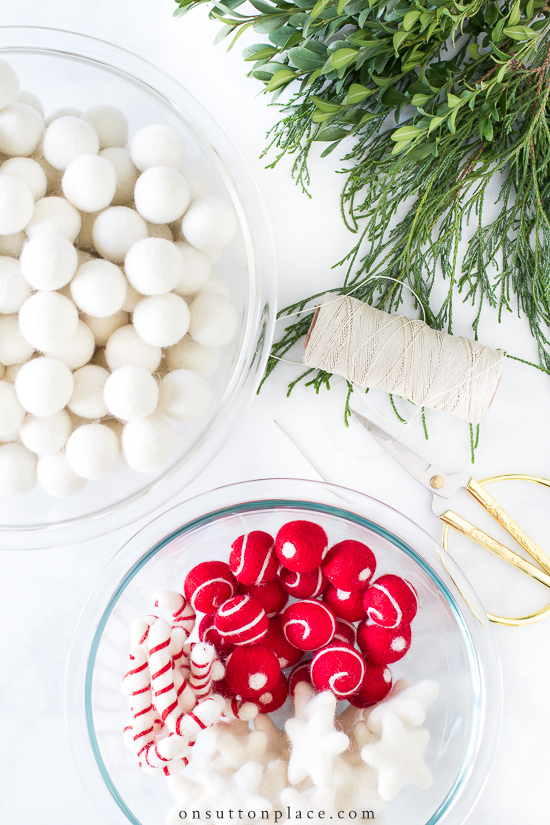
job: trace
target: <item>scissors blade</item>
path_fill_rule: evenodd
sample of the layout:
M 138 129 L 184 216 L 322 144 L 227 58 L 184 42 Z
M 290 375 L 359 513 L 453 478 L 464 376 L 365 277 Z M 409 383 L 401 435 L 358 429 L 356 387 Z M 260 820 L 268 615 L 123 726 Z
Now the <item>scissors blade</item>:
M 467 486 L 470 479 L 468 474 L 445 474 L 436 466 L 427 461 L 373 422 L 352 409 L 353 416 L 378 442 L 394 460 L 398 462 L 406 471 L 430 491 L 434 497 L 434 505 L 437 499 L 450 499 L 460 489 Z M 439 515 L 440 506 L 434 506 L 434 512 Z M 447 508 L 446 502 L 442 503 Z

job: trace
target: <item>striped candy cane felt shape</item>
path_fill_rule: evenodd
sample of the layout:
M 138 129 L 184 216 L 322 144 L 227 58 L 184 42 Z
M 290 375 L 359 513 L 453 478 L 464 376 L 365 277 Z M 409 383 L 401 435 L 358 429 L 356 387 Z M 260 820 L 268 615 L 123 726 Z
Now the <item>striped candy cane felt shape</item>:
M 154 730 L 155 710 L 153 706 L 149 667 L 146 654 L 140 647 L 134 649 L 130 655 L 130 668 L 123 680 L 122 690 L 127 696 L 131 711 L 131 720 L 125 731 L 125 742 L 133 753 L 138 754 L 141 749 L 154 741 Z
M 192 606 L 183 595 L 175 591 L 165 590 L 158 590 L 153 597 L 154 606 L 163 609 L 169 610 L 172 614 L 172 618 L 171 622 L 173 627 L 181 627 L 186 633 L 186 639 L 190 636 L 195 624 L 196 616 L 195 611 Z
M 146 615 L 143 619 L 139 619 L 132 622 L 130 626 L 131 646 L 132 648 L 140 646 L 147 652 L 147 640 L 150 627 L 159 617 L 155 615 Z
M 212 666 L 216 656 L 215 648 L 211 645 L 200 642 L 193 645 L 191 649 L 190 660 L 190 672 L 189 683 L 195 694 L 198 699 L 204 698 L 210 693 L 212 686 Z
M 236 719 L 247 721 L 249 721 L 256 718 L 259 712 L 257 705 L 253 702 L 247 701 L 233 697 L 227 697 L 225 700 L 225 705 L 223 713 L 223 717 L 231 720 Z
M 180 626 L 172 626 L 171 633 L 170 651 L 172 658 L 174 668 L 181 668 L 186 679 L 189 679 L 189 656 L 185 649 L 185 644 L 188 637 L 186 629 Z
M 180 726 L 184 715 L 179 706 L 179 697 L 174 681 L 174 669 L 170 651 L 171 635 L 171 628 L 169 624 L 160 619 L 152 625 L 148 636 L 149 652 L 149 664 L 154 703 L 162 721 L 170 731 L 182 736 Z
M 225 699 L 218 695 L 213 695 L 203 700 L 196 706 L 194 710 L 185 715 L 182 720 L 180 726 L 181 735 L 188 737 L 190 742 L 194 742 L 198 734 L 203 730 L 213 725 L 219 718 L 225 707 Z

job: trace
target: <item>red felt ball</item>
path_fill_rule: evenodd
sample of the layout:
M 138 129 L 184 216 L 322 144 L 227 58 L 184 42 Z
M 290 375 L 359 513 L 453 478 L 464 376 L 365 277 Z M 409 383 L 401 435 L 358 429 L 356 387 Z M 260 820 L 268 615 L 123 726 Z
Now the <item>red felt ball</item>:
M 361 708 L 368 707 L 381 701 L 385 698 L 391 689 L 392 685 L 392 675 L 390 669 L 384 664 L 372 664 L 367 661 L 365 676 L 358 692 L 354 695 L 349 697 L 350 703 L 356 707 Z
M 286 638 L 290 643 L 301 650 L 315 650 L 329 643 L 333 637 L 336 627 L 336 619 L 332 610 L 321 602 L 309 599 L 296 602 L 288 606 L 280 615 L 281 625 Z
M 202 642 L 213 645 L 218 654 L 225 656 L 235 648 L 235 645 L 222 637 L 214 626 L 214 615 L 210 614 L 204 615 L 199 624 L 198 631 L 199 638 Z
M 333 546 L 328 552 L 322 564 L 323 572 L 330 582 L 340 590 L 351 591 L 364 588 L 372 578 L 376 567 L 376 560 L 372 550 L 366 545 L 356 540 L 345 540 Z
M 265 584 L 257 585 L 239 585 L 239 593 L 244 594 L 248 594 L 261 603 L 269 619 L 279 613 L 285 606 L 289 597 L 281 585 L 276 579 Z
M 328 581 L 320 566 L 313 571 L 305 572 L 300 572 L 289 570 L 284 567 L 280 567 L 278 575 L 282 586 L 288 594 L 300 599 L 307 598 L 314 598 L 320 595 L 327 587 Z
M 267 631 L 268 621 L 265 611 L 259 602 L 247 594 L 241 594 L 233 597 L 224 602 L 219 608 L 214 617 L 214 625 L 222 637 L 235 645 L 250 645 L 260 641 Z
M 374 623 L 384 627 L 395 629 L 410 624 L 416 615 L 418 604 L 418 598 L 415 589 L 408 581 L 392 574 L 380 576 L 364 593 L 363 603 L 367 617 Z
M 338 619 L 334 636 L 332 642 L 340 642 L 354 646 L 356 641 L 356 630 L 353 624 L 343 619 Z
M 300 520 L 286 523 L 279 531 L 276 536 L 275 545 L 276 552 L 281 564 L 286 568 L 293 571 L 302 572 L 312 571 L 320 565 L 326 551 L 328 544 L 326 533 L 320 526 L 312 522 Z
M 239 537 L 233 542 L 229 560 L 231 570 L 239 582 L 246 585 L 258 585 L 266 583 L 276 578 L 279 565 L 275 550 L 273 537 L 264 531 L 252 531 Z
M 362 655 L 350 645 L 331 643 L 316 652 L 311 663 L 310 673 L 312 682 L 315 688 L 320 691 L 329 690 L 339 699 L 347 699 L 355 694 L 359 689 L 364 679 L 366 667 Z
M 365 611 L 363 603 L 363 592 L 358 590 L 350 591 L 344 591 L 339 589 L 330 583 L 323 595 L 323 599 L 332 609 L 337 617 L 348 621 L 355 622 L 365 617 Z
M 278 657 L 281 668 L 285 668 L 296 664 L 302 659 L 303 651 L 294 646 L 289 642 L 284 634 L 279 616 L 270 619 L 267 632 L 261 641 L 262 644 L 272 649 Z
M 405 625 L 397 629 L 381 627 L 365 619 L 359 625 L 357 629 L 357 644 L 369 662 L 380 664 L 386 664 L 395 662 L 402 658 L 408 651 L 410 647 L 412 634 L 410 625 Z
M 237 582 L 227 563 L 220 561 L 207 561 L 198 564 L 188 572 L 184 585 L 184 592 L 188 601 L 194 609 L 207 614 L 215 613 L 218 607 L 237 592 Z
M 235 695 L 239 695 L 245 699 L 255 699 L 276 686 L 280 676 L 280 666 L 276 654 L 269 648 L 262 645 L 251 645 L 249 646 L 236 648 L 226 660 L 226 670 L 225 679 L 227 684 Z
M 294 698 L 295 689 L 297 684 L 303 681 L 313 686 L 310 673 L 311 659 L 296 665 L 290 673 L 288 681 L 289 693 L 292 699 Z
M 258 697 L 256 704 L 260 713 L 270 713 L 280 708 L 284 703 L 288 695 L 288 685 L 285 676 L 281 673 L 278 681 L 275 686 Z

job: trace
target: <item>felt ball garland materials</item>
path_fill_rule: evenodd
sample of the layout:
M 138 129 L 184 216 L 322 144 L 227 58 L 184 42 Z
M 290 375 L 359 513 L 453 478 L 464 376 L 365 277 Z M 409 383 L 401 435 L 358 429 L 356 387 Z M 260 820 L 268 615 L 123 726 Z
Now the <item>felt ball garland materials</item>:
M 366 615 L 373 622 L 383 627 L 396 629 L 404 625 L 409 625 L 417 613 L 418 601 L 416 592 L 411 584 L 405 580 L 392 574 L 388 574 L 380 577 L 364 592 L 363 603 Z
M 313 687 L 310 670 L 311 664 L 311 659 L 300 663 L 295 666 L 290 673 L 288 682 L 289 690 L 289 694 L 293 700 L 296 688 L 296 687 L 301 681 Z
M 295 665 L 303 658 L 303 651 L 289 642 L 285 635 L 280 616 L 274 616 L 269 622 L 267 631 L 261 641 L 262 645 L 271 648 L 277 656 L 282 669 Z
M 325 590 L 328 585 L 328 581 L 321 567 L 308 572 L 298 572 L 289 570 L 282 566 L 279 570 L 279 579 L 282 586 L 290 595 L 299 598 L 314 598 L 318 596 Z
M 396 629 L 382 627 L 367 620 L 363 620 L 359 625 L 357 631 L 357 643 L 367 660 L 376 664 L 388 664 L 400 660 L 410 649 L 412 634 L 410 625 L 403 625 Z
M 237 590 L 237 583 L 227 563 L 219 561 L 206 561 L 198 564 L 189 571 L 184 582 L 184 594 L 194 610 L 209 614 L 214 614 L 220 606 L 233 597 Z
M 353 591 L 365 587 L 372 578 L 376 568 L 376 560 L 371 550 L 363 543 L 353 540 L 345 540 L 333 546 L 328 552 L 322 563 L 323 572 L 331 584 L 343 591 Z
M 363 591 L 357 590 L 350 591 L 342 590 L 330 583 L 322 594 L 323 601 L 331 607 L 337 617 L 352 622 L 360 620 L 366 615 L 363 600 Z
M 267 714 L 279 709 L 283 705 L 287 698 L 288 694 L 288 684 L 284 674 L 281 673 L 277 682 L 273 687 L 265 691 L 257 698 L 256 703 L 260 713 Z
M 239 695 L 246 699 L 257 699 L 262 694 L 276 686 L 281 674 L 281 670 L 277 656 L 272 649 L 260 644 L 243 647 L 237 647 L 228 657 L 226 661 L 226 683 L 235 695 Z
M 231 545 L 232 549 L 229 558 L 229 566 L 239 582 L 245 585 L 261 585 L 271 581 L 277 576 L 278 562 L 275 552 L 274 540 L 272 536 L 262 531 L 252 531 L 251 533 L 240 536 Z
M 283 588 L 278 580 L 273 580 L 265 584 L 255 585 L 239 585 L 239 593 L 248 594 L 254 598 L 262 604 L 268 618 L 275 616 L 282 610 L 288 601 L 289 595 Z
M 300 520 L 286 523 L 277 534 L 275 542 L 275 549 L 281 565 L 292 571 L 299 572 L 310 572 L 319 567 L 327 549 L 328 541 L 325 531 L 317 524 Z
M 357 693 L 363 681 L 366 671 L 365 662 L 361 654 L 350 645 L 340 644 L 329 644 L 317 651 L 312 660 L 310 668 L 311 681 L 318 691 L 329 690 L 339 699 L 346 699 Z
M 364 677 L 358 690 L 354 695 L 349 697 L 350 703 L 356 707 L 361 708 L 365 708 L 381 702 L 389 693 L 392 687 L 392 676 L 390 670 L 385 663 L 377 664 L 367 663 Z
M 336 618 L 332 610 L 326 605 L 321 602 L 311 599 L 306 599 L 291 604 L 284 610 L 280 617 L 281 625 L 286 638 L 290 643 L 301 650 L 307 651 L 316 650 L 330 642 L 333 637 L 336 627 Z
M 216 612 L 214 619 L 215 626 L 221 636 L 236 645 L 249 645 L 259 642 L 266 633 L 268 626 L 268 621 L 265 611 L 260 603 L 255 599 L 248 595 L 243 594 L 234 596 L 223 602 Z

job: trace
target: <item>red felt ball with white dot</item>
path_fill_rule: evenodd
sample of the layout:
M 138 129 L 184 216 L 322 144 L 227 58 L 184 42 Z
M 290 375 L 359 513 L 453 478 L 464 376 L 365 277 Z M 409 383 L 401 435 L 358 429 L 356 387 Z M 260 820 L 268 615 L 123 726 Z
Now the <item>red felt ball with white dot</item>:
M 302 650 L 315 650 L 329 643 L 333 637 L 336 627 L 336 618 L 331 608 L 319 601 L 307 599 L 295 602 L 287 607 L 280 615 L 281 625 L 286 638 L 291 644 Z
M 361 542 L 354 540 L 344 540 L 330 548 L 322 564 L 323 572 L 331 583 L 340 590 L 349 591 L 361 589 L 367 585 L 374 574 L 376 566 L 376 559 L 371 549 Z
M 363 592 L 358 590 L 348 591 L 341 590 L 330 583 L 323 594 L 323 599 L 332 609 L 337 617 L 352 622 L 357 621 L 365 617 L 365 610 L 363 602 Z
M 264 584 L 258 585 L 239 585 L 239 593 L 244 594 L 248 594 L 261 603 L 269 619 L 279 613 L 284 607 L 288 601 L 289 595 L 283 588 L 277 579 Z
M 288 678 L 289 694 L 293 700 L 296 687 L 299 682 L 305 682 L 308 684 L 313 686 L 310 673 L 311 659 L 296 665 L 290 673 Z
M 328 581 L 320 566 L 313 571 L 303 572 L 293 571 L 280 566 L 278 575 L 282 586 L 287 593 L 299 599 L 308 598 L 314 598 L 318 596 L 325 590 L 328 585 Z
M 194 610 L 209 614 L 214 613 L 220 606 L 237 592 L 238 584 L 229 567 L 224 561 L 207 561 L 198 564 L 190 570 L 186 577 L 184 585 L 184 593 Z
M 280 678 L 280 666 L 276 654 L 269 648 L 262 645 L 252 645 L 250 646 L 236 648 L 226 660 L 226 668 L 225 681 L 234 694 L 247 699 L 256 699 L 267 691 L 274 688 Z
M 262 639 L 262 644 L 272 649 L 278 657 L 281 668 L 285 668 L 296 664 L 303 658 L 303 650 L 300 650 L 289 642 L 284 634 L 279 616 L 270 619 L 267 632 Z
M 256 701 L 256 704 L 260 713 L 270 713 L 280 708 L 284 703 L 288 695 L 288 684 L 284 674 L 281 673 L 278 681 L 274 687 L 260 695 Z
M 363 681 L 366 669 L 365 662 L 362 655 L 350 645 L 332 643 L 317 651 L 311 662 L 310 674 L 313 685 L 319 691 L 329 690 L 339 699 L 347 699 L 355 694 L 359 689 Z
M 357 630 L 357 642 L 359 647 L 364 654 L 368 661 L 379 664 L 386 664 L 398 661 L 407 653 L 410 647 L 412 635 L 410 625 L 405 625 L 396 629 L 382 627 L 372 623 L 367 619 L 360 623 Z
M 395 629 L 410 624 L 416 615 L 418 604 L 417 594 L 413 586 L 407 581 L 398 576 L 391 574 L 380 576 L 364 593 L 363 602 L 366 615 L 372 622 L 381 626 Z
M 250 645 L 260 641 L 267 631 L 268 621 L 265 611 L 259 602 L 247 594 L 234 596 L 223 603 L 215 614 L 214 621 L 215 627 L 223 638 L 236 645 Z
M 373 664 L 367 662 L 365 676 L 357 693 L 349 698 L 350 703 L 356 707 L 361 708 L 365 708 L 375 704 L 383 700 L 388 694 L 392 686 L 392 675 L 390 669 L 384 664 Z
M 251 531 L 250 533 L 240 536 L 233 542 L 229 560 L 231 570 L 239 582 L 246 585 L 258 585 L 267 583 L 276 577 L 278 569 L 278 559 L 275 553 L 274 538 L 269 534 L 262 531 Z
M 284 524 L 277 534 L 275 542 L 275 549 L 280 562 L 287 569 L 299 572 L 307 572 L 315 570 L 320 564 L 327 550 L 328 542 L 325 531 L 318 525 L 312 522 L 298 520 Z
M 356 628 L 352 623 L 343 619 L 338 619 L 335 632 L 333 639 L 333 642 L 340 642 L 354 646 L 356 641 Z
M 219 633 L 214 625 L 214 615 L 210 614 L 204 615 L 199 624 L 198 631 L 199 638 L 202 642 L 213 645 L 218 654 L 226 655 L 234 649 L 235 645 L 222 637 Z

